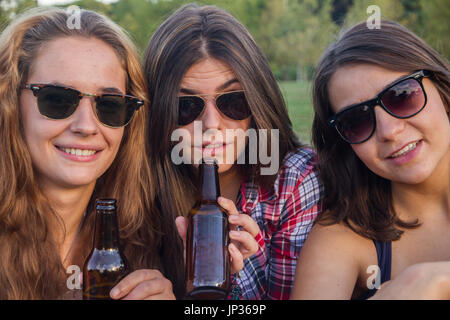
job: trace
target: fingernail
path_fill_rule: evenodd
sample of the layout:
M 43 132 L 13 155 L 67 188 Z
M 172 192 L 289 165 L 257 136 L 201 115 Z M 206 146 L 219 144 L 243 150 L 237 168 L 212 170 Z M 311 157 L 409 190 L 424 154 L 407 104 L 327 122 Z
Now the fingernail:
M 239 219 L 237 215 L 230 215 L 229 218 L 230 222 L 237 222 Z
M 111 297 L 113 298 L 117 297 L 120 293 L 120 290 L 117 288 L 113 288 L 110 292 Z
M 230 230 L 230 234 L 233 236 L 237 236 L 236 237 L 240 236 L 240 232 L 238 231 L 236 231 L 232 230 L 231 232 Z

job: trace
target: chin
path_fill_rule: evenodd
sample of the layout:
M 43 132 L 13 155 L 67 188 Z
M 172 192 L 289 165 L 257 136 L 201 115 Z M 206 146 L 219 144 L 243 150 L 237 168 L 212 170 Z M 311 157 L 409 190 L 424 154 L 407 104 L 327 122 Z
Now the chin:
M 387 179 L 391 180 L 394 183 L 398 183 L 411 185 L 415 185 L 420 184 L 424 182 L 429 178 L 430 178 L 432 174 L 427 170 L 419 170 L 421 171 L 413 172 L 409 172 L 403 175 L 397 175 Z
M 218 167 L 218 173 L 221 174 L 227 172 L 234 167 L 234 164 L 219 164 Z
M 75 176 L 75 175 L 63 177 L 60 181 L 61 185 L 63 185 L 67 188 L 75 188 L 87 186 L 92 184 L 96 182 L 99 177 L 97 177 L 97 175 L 90 174 L 92 175 L 86 175 L 80 174 Z

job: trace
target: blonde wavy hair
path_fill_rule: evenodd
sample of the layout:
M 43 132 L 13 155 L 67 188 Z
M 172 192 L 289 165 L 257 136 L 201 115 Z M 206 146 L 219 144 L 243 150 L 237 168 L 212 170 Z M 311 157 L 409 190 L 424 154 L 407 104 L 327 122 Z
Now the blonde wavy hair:
M 58 217 L 39 188 L 31 159 L 24 137 L 19 109 L 19 96 L 39 51 L 46 43 L 57 38 L 74 36 L 100 39 L 112 47 L 117 54 L 128 77 L 126 81 L 127 94 L 133 95 L 146 101 L 146 87 L 137 50 L 124 31 L 109 19 L 95 12 L 84 10 L 80 12 L 80 29 L 72 29 L 67 26 L 69 15 L 65 10 L 56 8 L 33 8 L 14 20 L 0 35 L 0 222 L 0 299 L 56 299 L 64 293 L 67 276 L 58 253 L 56 244 L 48 228 L 49 219 Z M 92 237 L 94 210 L 92 200 L 99 197 L 112 197 L 118 199 L 119 225 L 122 242 L 126 243 L 124 250 L 132 269 L 147 267 L 161 267 L 160 255 L 162 239 L 160 215 L 152 215 L 154 193 L 149 171 L 149 165 L 145 155 L 145 126 L 148 115 L 147 102 L 145 107 L 140 109 L 125 130 L 120 148 L 112 165 L 97 181 L 77 245 L 77 258 L 70 262 L 81 266 L 92 245 Z

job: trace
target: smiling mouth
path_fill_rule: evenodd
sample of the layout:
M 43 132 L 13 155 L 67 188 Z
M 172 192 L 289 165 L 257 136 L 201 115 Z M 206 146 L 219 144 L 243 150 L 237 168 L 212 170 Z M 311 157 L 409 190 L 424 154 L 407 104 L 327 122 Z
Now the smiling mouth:
M 68 154 L 79 156 L 91 156 L 98 152 L 99 151 L 93 150 L 89 150 L 73 148 L 64 148 L 56 146 L 58 149 Z
M 388 157 L 391 158 L 395 158 L 400 157 L 406 154 L 417 147 L 417 146 L 420 141 L 416 141 L 414 142 L 409 144 L 397 152 Z

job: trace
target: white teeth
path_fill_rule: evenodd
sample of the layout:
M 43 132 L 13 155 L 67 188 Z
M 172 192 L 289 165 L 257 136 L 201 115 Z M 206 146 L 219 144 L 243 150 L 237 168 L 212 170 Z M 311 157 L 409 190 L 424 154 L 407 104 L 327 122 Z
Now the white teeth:
M 203 147 L 205 148 L 219 148 L 224 144 L 210 144 L 205 146 Z
M 61 150 L 65 152 L 66 153 L 78 156 L 90 156 L 96 153 L 96 151 L 94 150 L 86 150 L 70 148 L 58 148 Z
M 392 158 L 398 157 L 403 155 L 414 149 L 417 146 L 418 142 L 414 142 L 406 146 L 397 152 L 390 156 Z

